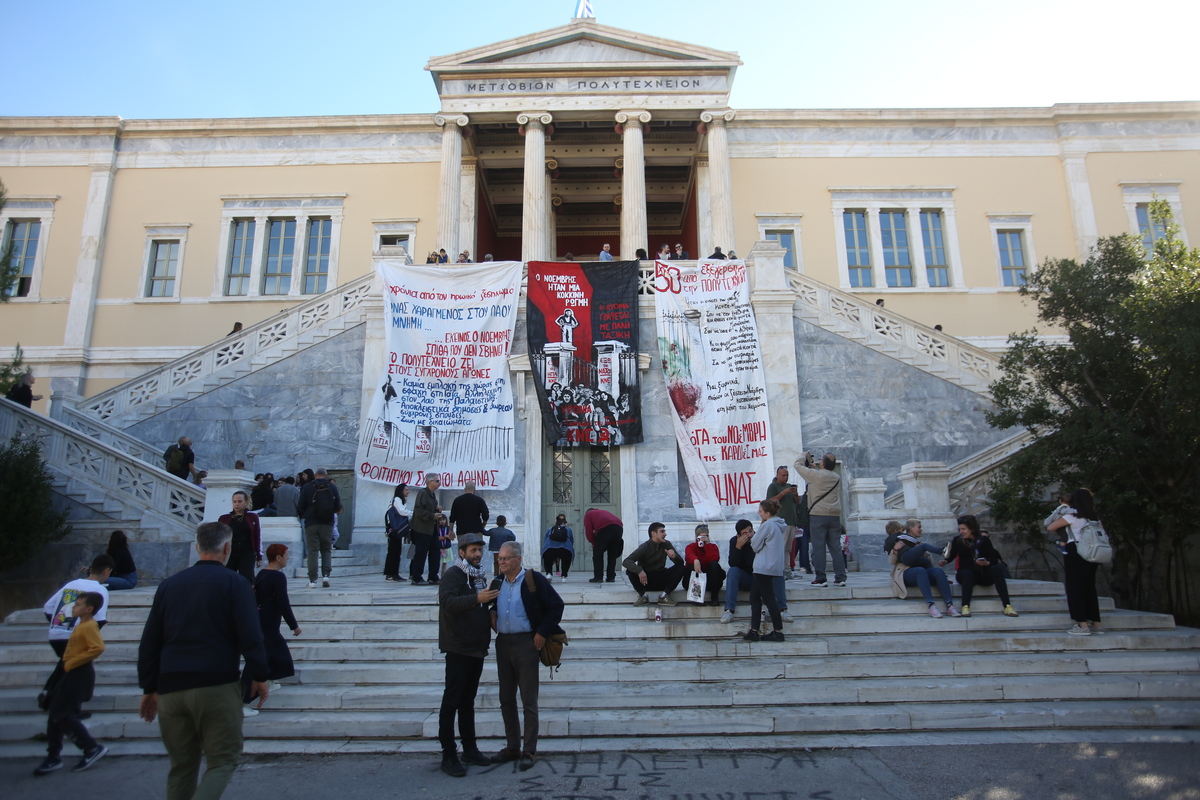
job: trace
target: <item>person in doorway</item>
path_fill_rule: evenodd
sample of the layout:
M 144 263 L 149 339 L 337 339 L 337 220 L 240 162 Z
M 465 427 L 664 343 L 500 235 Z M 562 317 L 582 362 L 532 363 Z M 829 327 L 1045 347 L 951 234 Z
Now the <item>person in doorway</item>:
M 711 604 L 716 606 L 720 603 L 718 596 L 727 574 L 721 565 L 719 548 L 710 541 L 709 525 L 700 523 L 695 530 L 695 541 L 685 548 L 685 561 L 695 574 L 702 574 L 706 576 L 706 591 L 711 595 Z
M 229 527 L 232 532 L 231 552 L 226 567 L 237 572 L 253 585 L 256 568 L 261 568 L 263 555 L 261 547 L 261 531 L 258 516 L 249 509 L 249 497 L 245 491 L 235 491 L 232 497 L 232 511 L 219 517 L 218 522 Z
M 599 261 L 613 261 L 613 256 L 612 256 L 609 243 L 604 243 L 601 251 L 599 255 Z
M 688 568 L 672 543 L 667 540 L 665 524 L 655 521 L 649 527 L 647 541 L 634 550 L 622 563 L 631 584 L 638 595 L 634 605 L 638 607 L 649 603 L 646 592 L 656 590 L 660 591 L 658 605 L 675 606 L 676 602 L 669 596 L 678 586 Z M 666 566 L 668 559 L 673 562 L 671 567 Z
M 664 243 L 660 247 L 660 249 L 657 255 L 657 259 L 663 261 L 667 261 L 671 260 L 672 254 L 670 244 Z
M 128 545 L 128 541 L 124 531 L 113 531 L 110 536 L 106 552 L 114 561 L 113 573 L 109 577 L 105 585 L 110 590 L 128 590 L 136 587 L 138 580 L 137 570 Z
M 269 691 L 274 692 L 282 688 L 278 681 L 295 675 L 294 663 L 286 640 L 280 631 L 280 623 L 285 621 L 295 637 L 302 633 L 290 604 L 287 588 L 286 570 L 291 553 L 285 544 L 276 543 L 268 546 L 266 552 L 268 563 L 258 574 L 254 583 L 254 591 L 268 664 Z M 243 716 L 256 716 L 260 711 L 251 706 L 252 676 L 248 667 L 242 673 Z
M 564 514 L 558 514 L 554 523 L 544 534 L 541 550 L 543 570 L 548 577 L 554 574 L 553 568 L 556 562 L 560 565 L 561 581 L 566 582 L 574 557 L 574 549 L 573 532 Z
M 583 520 L 585 537 L 592 546 L 592 552 L 594 576 L 588 582 L 599 583 L 603 580 L 615 583 L 616 565 L 624 548 L 623 537 L 623 522 L 610 512 L 590 507 L 585 514 Z
M 811 585 L 825 587 L 827 583 L 825 568 L 827 551 L 832 558 L 834 573 L 834 586 L 846 586 L 846 568 L 841 543 L 840 477 L 833 471 L 836 467 L 836 457 L 831 453 L 826 453 L 822 458 L 819 470 L 815 468 L 812 455 L 806 450 L 794 465 L 796 471 L 808 484 L 806 491 L 811 532 L 813 566 L 816 573 Z
M 439 712 L 438 736 L 442 751 L 442 771 L 454 777 L 463 777 L 468 773 L 459 759 L 455 741 L 454 726 L 456 716 L 464 761 L 477 766 L 491 766 L 491 759 L 479 752 L 476 736 L 474 702 L 491 638 L 491 617 L 488 606 L 500 593 L 487 588 L 486 572 L 481 566 L 484 547 L 482 535 L 465 533 L 458 541 L 458 558 L 440 583 L 438 593 L 439 615 L 439 649 L 445 656 L 445 684 Z
M 503 581 L 491 614 L 492 626 L 496 633 L 496 652 L 500 706 L 505 729 L 506 745 L 491 761 L 496 764 L 518 760 L 521 771 L 533 768 L 536 758 L 539 720 L 538 705 L 540 660 L 538 654 L 550 636 L 564 633 L 560 625 L 565 604 L 545 576 L 522 566 L 522 547 L 514 541 L 501 546 L 499 561 Z M 524 716 L 524 735 L 522 739 L 516 701 L 519 688 Z
M 35 396 L 32 391 L 32 387 L 36 380 L 31 370 L 22 373 L 16 382 L 9 390 L 5 398 L 31 409 L 32 402 L 41 400 L 43 396 L 39 394 Z

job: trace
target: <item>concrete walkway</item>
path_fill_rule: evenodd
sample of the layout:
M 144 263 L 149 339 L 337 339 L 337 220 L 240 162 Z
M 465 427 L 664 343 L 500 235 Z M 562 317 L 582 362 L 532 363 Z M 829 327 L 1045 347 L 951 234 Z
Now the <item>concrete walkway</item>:
M 685 752 L 614 752 L 547 756 L 525 773 L 510 765 L 471 769 L 466 779 L 453 779 L 439 772 L 437 759 L 429 755 L 374 755 L 247 757 L 225 793 L 227 800 L 339 799 L 417 797 L 427 800 L 760 800 L 1142 800 L 1197 800 L 1200 796 L 1200 743 L 968 745 L 728 753 L 700 750 Z M 166 759 L 147 757 L 106 758 L 85 774 L 73 774 L 66 770 L 39 778 L 31 775 L 37 759 L 0 759 L 0 782 L 11 800 L 50 800 L 101 795 L 153 800 L 165 797 Z

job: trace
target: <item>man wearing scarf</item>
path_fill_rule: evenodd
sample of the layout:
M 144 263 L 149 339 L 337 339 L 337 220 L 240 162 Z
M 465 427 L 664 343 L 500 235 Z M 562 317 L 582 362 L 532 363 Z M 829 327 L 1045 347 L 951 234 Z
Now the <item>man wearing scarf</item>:
M 462 777 L 468 774 L 457 753 L 454 732 L 454 721 L 456 714 L 463 747 L 463 760 L 478 766 L 488 766 L 492 761 L 479 750 L 476 740 L 474 702 L 491 639 L 491 620 L 488 606 L 500 593 L 487 588 L 487 576 L 481 565 L 484 549 L 483 537 L 473 532 L 458 536 L 458 558 L 445 572 L 439 583 L 439 648 L 445 655 L 445 686 L 439 714 L 439 739 L 443 753 L 441 770 L 454 777 Z

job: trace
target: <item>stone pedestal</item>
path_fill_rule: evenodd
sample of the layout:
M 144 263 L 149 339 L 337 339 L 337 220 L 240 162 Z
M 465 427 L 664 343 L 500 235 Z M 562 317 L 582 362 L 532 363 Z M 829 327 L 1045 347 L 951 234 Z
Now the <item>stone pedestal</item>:
M 621 111 L 615 117 L 617 122 L 623 126 L 623 158 L 624 167 L 622 189 L 620 257 L 625 260 L 633 260 L 637 249 L 642 248 L 649 252 L 646 197 L 643 125 L 650 122 L 651 114 L 647 111 Z
M 950 506 L 949 485 L 950 472 L 945 462 L 912 462 L 902 466 L 898 476 L 902 484 L 904 496 L 904 515 L 922 520 L 923 526 L 923 537 L 931 542 L 949 539 L 957 530 L 956 518 Z
M 896 518 L 898 511 L 885 509 L 884 503 L 886 484 L 881 478 L 860 478 L 849 481 L 849 512 L 846 517 L 846 525 L 860 570 L 867 571 L 885 571 L 891 568 L 883 551 L 886 521 Z
M 298 518 L 292 517 L 260 517 L 260 523 L 263 552 L 271 544 L 278 543 L 286 545 L 294 560 L 292 564 L 299 565 L 302 551 L 302 527 Z
M 383 381 L 388 355 L 383 313 L 382 282 L 377 275 L 372 285 L 371 293 L 365 302 L 366 315 L 361 398 L 360 432 L 366 430 L 373 399 Z M 355 526 L 351 536 L 356 550 L 362 545 L 383 543 L 382 518 L 392 498 L 395 487 L 364 479 L 356 474 L 353 501 Z M 395 256 L 389 248 L 382 248 L 373 259 L 376 264 L 383 259 Z
M 748 267 L 752 282 L 751 302 L 754 311 L 766 379 L 767 399 L 770 410 L 772 446 L 774 463 L 791 465 L 803 450 L 793 313 L 795 295 L 785 284 L 783 262 L 786 252 L 776 241 L 759 241 L 751 252 Z
M 525 127 L 525 144 L 522 243 L 522 261 L 545 260 L 549 255 L 545 252 L 548 226 L 548 205 L 545 174 L 545 127 L 553 121 L 549 113 L 524 113 L 517 116 L 517 123 Z

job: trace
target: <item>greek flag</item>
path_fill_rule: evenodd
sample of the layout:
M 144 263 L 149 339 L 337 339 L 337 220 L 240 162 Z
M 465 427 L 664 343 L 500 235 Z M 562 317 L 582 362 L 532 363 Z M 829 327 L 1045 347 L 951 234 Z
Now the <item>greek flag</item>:
M 592 6 L 591 0 L 579 0 L 575 14 L 575 18 L 595 18 L 595 15 Z

